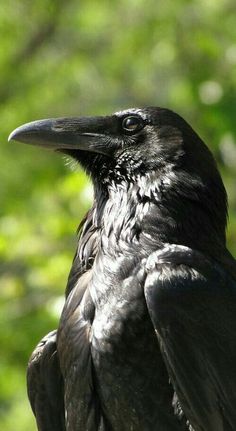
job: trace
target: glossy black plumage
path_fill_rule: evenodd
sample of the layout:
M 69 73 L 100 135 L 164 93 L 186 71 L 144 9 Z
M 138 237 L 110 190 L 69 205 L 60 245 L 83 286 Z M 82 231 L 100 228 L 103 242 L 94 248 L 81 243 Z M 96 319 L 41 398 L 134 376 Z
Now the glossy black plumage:
M 59 431 L 65 431 L 64 402 L 63 388 L 64 386 L 58 359 L 56 343 L 56 331 L 52 331 L 40 341 L 31 356 L 27 371 L 27 384 L 28 394 L 32 409 L 36 417 L 37 425 L 39 430 L 48 431 L 56 430 Z
M 178 115 L 168 110 L 159 108 L 129 109 L 106 117 L 43 120 L 25 125 L 13 132 L 11 139 L 46 146 L 69 155 L 79 162 L 91 177 L 94 185 L 94 204 L 82 224 L 78 246 L 66 287 L 66 300 L 56 338 L 53 333 L 53 344 L 43 342 L 37 352 L 37 362 L 30 360 L 28 378 L 29 395 L 40 431 L 47 431 L 48 418 L 65 408 L 65 426 L 62 419 L 57 425 L 52 422 L 51 430 L 87 431 L 150 431 L 158 430 L 233 431 L 236 427 L 236 300 L 236 274 L 235 261 L 225 247 L 225 233 L 227 214 L 227 200 L 224 187 L 211 153 L 190 126 Z M 53 362 L 47 360 L 49 351 L 53 351 Z M 42 390 L 46 395 L 43 403 L 34 401 L 42 398 Z M 51 386 L 47 389 L 45 374 Z

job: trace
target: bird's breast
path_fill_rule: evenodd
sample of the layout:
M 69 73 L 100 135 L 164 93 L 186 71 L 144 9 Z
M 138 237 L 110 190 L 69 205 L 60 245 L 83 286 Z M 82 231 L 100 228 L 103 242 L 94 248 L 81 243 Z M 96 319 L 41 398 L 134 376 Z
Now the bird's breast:
M 169 397 L 168 377 L 163 364 L 155 334 L 147 309 L 143 291 L 145 276 L 145 269 L 135 256 L 130 256 L 130 261 L 125 263 L 124 257 L 118 255 L 115 261 L 110 257 L 102 255 L 95 263 L 93 278 L 91 281 L 90 290 L 95 306 L 95 314 L 91 329 L 91 352 L 99 397 L 111 423 L 121 423 L 121 429 L 125 430 L 128 423 L 135 427 L 130 429 L 138 429 L 143 421 L 143 429 L 152 429 L 153 423 L 158 424 L 156 403 L 160 389 Z M 123 416 L 121 420 L 121 411 Z

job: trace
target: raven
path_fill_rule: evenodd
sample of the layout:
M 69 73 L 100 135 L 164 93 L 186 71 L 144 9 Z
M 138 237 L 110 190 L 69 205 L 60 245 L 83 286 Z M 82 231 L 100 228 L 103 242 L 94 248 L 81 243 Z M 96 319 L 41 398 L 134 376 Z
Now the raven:
M 236 431 L 236 269 L 235 260 L 226 248 L 227 196 L 212 154 L 200 138 L 180 116 L 168 109 L 149 107 L 124 110 L 109 116 L 49 119 L 32 122 L 18 128 L 10 134 L 10 139 L 41 146 L 69 155 L 81 165 L 91 178 L 94 188 L 94 203 L 81 225 L 78 246 L 68 279 L 65 303 L 58 330 L 50 333 L 40 342 L 29 361 L 28 372 L 28 393 L 39 431 L 96 431 L 175 431 L 184 430 L 207 431 Z

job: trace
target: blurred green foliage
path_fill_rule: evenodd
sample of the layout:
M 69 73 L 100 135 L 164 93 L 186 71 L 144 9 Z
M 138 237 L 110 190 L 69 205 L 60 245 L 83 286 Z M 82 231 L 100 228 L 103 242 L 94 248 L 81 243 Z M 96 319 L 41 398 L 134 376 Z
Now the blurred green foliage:
M 38 340 L 50 330 L 56 327 L 63 302 L 63 294 L 76 243 L 75 229 L 92 200 L 92 190 L 83 172 L 78 168 L 71 170 L 59 155 L 15 143 L 7 144 L 7 136 L 16 127 L 25 122 L 48 117 L 104 114 L 130 106 L 157 105 L 171 108 L 185 117 L 206 141 L 214 153 L 221 169 L 229 196 L 230 216 L 228 243 L 232 252 L 236 254 L 236 147 L 235 143 L 236 125 L 235 71 L 236 61 L 236 48 L 235 1 L 231 0 L 121 0 L 117 1 L 55 0 L 11 0 L 0 3 L 0 116 L 1 120 L 0 243 L 1 272 L 0 303 L 0 428 L 6 431 L 28 431 L 36 429 L 26 396 L 25 383 L 25 370 L 28 357 Z

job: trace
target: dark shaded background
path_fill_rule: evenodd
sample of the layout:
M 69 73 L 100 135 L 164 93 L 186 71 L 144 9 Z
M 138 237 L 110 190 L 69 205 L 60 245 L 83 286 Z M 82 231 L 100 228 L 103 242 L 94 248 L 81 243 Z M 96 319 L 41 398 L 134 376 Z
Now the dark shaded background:
M 168 107 L 180 113 L 199 133 L 213 151 L 220 167 L 229 196 L 230 218 L 228 237 L 229 248 L 236 256 L 236 146 L 235 142 L 236 124 L 236 102 L 235 95 L 236 73 L 236 49 L 235 0 L 121 0 L 117 1 L 85 0 L 11 0 L 0 3 L 0 117 L 1 121 L 0 240 L 1 275 L 0 300 L 0 429 L 7 431 L 31 431 L 35 429 L 34 421 L 27 402 L 25 390 L 25 370 L 28 357 L 37 341 L 48 331 L 56 327 L 63 300 L 63 294 L 76 242 L 75 230 L 92 199 L 92 190 L 84 174 L 77 167 L 71 170 L 59 155 L 15 143 L 7 144 L 7 135 L 16 127 L 25 122 L 47 117 L 106 114 L 130 106 L 156 105 Z

